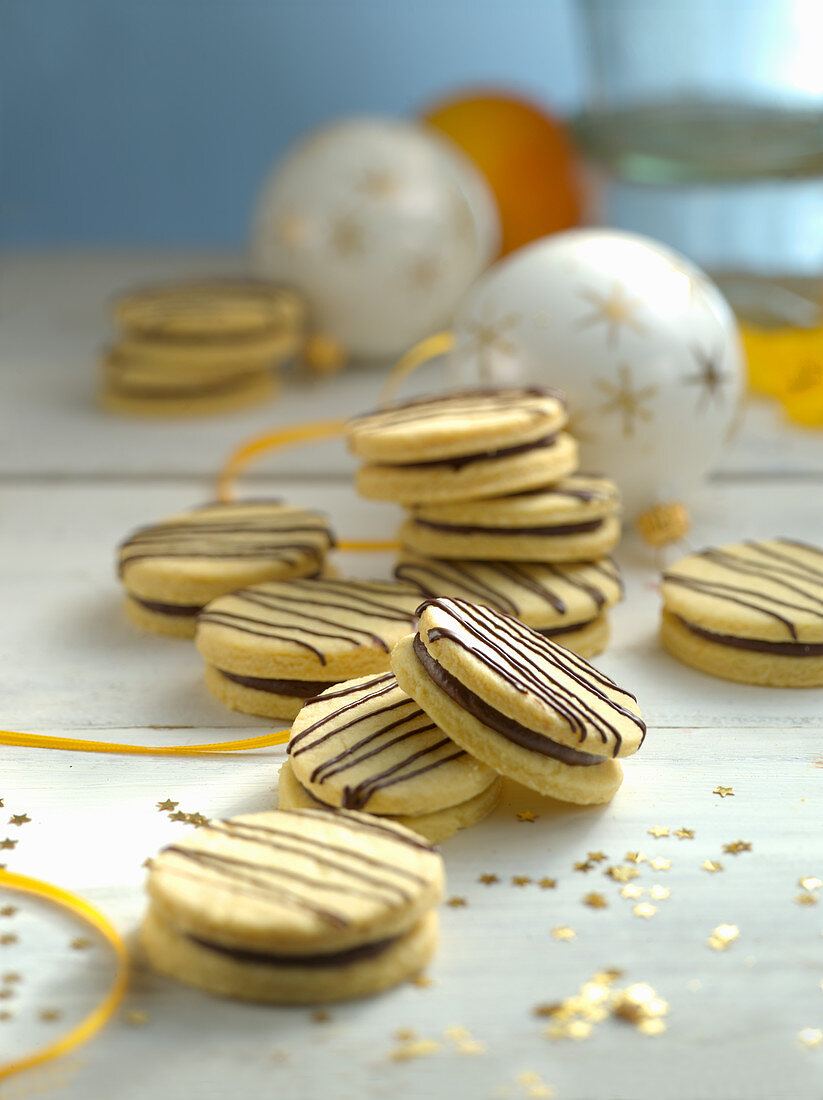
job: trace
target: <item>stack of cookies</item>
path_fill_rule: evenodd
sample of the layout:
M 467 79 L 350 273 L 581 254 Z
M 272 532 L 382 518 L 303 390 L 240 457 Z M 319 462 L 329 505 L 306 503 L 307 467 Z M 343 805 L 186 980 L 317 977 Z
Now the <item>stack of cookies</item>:
M 456 596 L 512 615 L 586 657 L 601 652 L 608 640 L 607 610 L 622 598 L 622 584 L 618 569 L 608 556 L 620 539 L 620 498 L 615 484 L 607 477 L 577 473 L 577 443 L 564 429 L 567 419 L 563 397 L 555 391 L 532 388 L 466 391 L 410 401 L 352 419 L 346 429 L 350 449 L 366 462 L 358 471 L 357 486 L 363 496 L 404 504 L 410 512 L 400 531 L 401 551 L 394 575 L 427 597 Z
M 274 367 L 298 349 L 304 321 L 304 304 L 295 292 L 261 280 L 228 280 L 178 283 L 147 288 L 123 296 L 113 304 L 114 319 L 121 330 L 120 339 L 103 355 L 101 400 L 105 407 L 118 412 L 171 416 L 218 412 L 233 409 L 268 398 L 274 391 Z

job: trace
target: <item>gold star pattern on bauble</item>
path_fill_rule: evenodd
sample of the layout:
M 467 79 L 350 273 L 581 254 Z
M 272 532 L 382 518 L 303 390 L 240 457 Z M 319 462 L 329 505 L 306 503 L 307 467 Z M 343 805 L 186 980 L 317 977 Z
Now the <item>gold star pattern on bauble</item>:
M 414 289 L 422 292 L 431 291 L 438 282 L 441 270 L 439 261 L 436 256 L 421 256 L 412 261 L 407 267 L 407 274 L 409 285 Z
M 346 259 L 363 254 L 365 250 L 365 234 L 362 226 L 353 215 L 344 215 L 337 218 L 331 225 L 330 240 L 332 249 L 339 258 Z
M 278 242 L 290 252 L 294 252 L 302 246 L 307 240 L 309 224 L 305 217 L 295 212 L 290 212 L 280 217 L 277 222 L 275 233 Z
M 595 325 L 604 325 L 606 330 L 606 341 L 609 346 L 616 346 L 623 326 L 641 336 L 646 330 L 634 315 L 643 305 L 642 299 L 629 297 L 624 287 L 619 281 L 615 281 L 610 293 L 606 295 L 589 288 L 583 288 L 580 293 L 585 300 L 595 308 L 577 321 L 577 328 L 589 328 Z
M 692 352 L 698 364 L 698 371 L 683 378 L 684 384 L 701 386 L 700 393 L 695 411 L 700 411 L 707 405 L 714 402 L 716 398 L 722 401 L 723 395 L 723 387 L 730 377 L 726 372 L 721 371 L 718 365 L 716 356 L 705 352 L 698 348 L 693 348 Z
M 386 168 L 372 168 L 366 170 L 357 185 L 358 190 L 374 199 L 385 199 L 395 194 L 400 188 L 402 184 L 402 179 Z
M 719 785 L 711 792 L 723 798 L 731 796 L 734 796 L 735 792 L 731 786 L 725 786 Z
M 520 314 L 510 313 L 493 321 L 477 320 L 468 321 L 466 327 L 470 338 L 462 350 L 467 353 L 476 355 L 478 372 L 481 380 L 488 379 L 491 369 L 491 356 L 496 352 L 506 355 L 513 355 L 516 350 L 515 344 L 503 334 L 510 329 L 518 325 L 520 321 Z
M 656 386 L 650 385 L 638 388 L 634 387 L 631 368 L 626 364 L 619 364 L 617 370 L 617 384 L 605 379 L 595 379 L 594 386 L 608 398 L 606 402 L 595 411 L 603 415 L 617 413 L 621 418 L 621 433 L 624 438 L 633 438 L 638 421 L 649 422 L 653 417 L 652 411 L 645 406 L 656 396 L 658 390 Z

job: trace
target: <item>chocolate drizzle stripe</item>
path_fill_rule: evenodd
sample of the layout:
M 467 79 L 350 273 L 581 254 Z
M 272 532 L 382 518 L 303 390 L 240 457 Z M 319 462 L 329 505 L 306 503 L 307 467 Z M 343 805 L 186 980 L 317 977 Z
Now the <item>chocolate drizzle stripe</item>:
M 367 820 L 364 815 L 353 821 L 350 815 L 342 819 L 334 808 L 320 806 L 314 810 L 301 810 L 302 814 L 315 816 L 322 815 L 334 814 L 336 823 L 340 827 L 345 828 L 355 833 L 359 832 L 364 833 L 375 832 L 389 836 L 396 842 L 424 851 L 437 852 L 436 846 L 428 843 L 419 838 L 399 833 L 390 827 L 379 824 L 372 819 Z
M 604 758 L 577 750 L 554 741 L 546 735 L 525 726 L 498 711 L 468 689 L 455 677 L 446 671 L 428 652 L 419 635 L 415 635 L 413 646 L 418 660 L 432 682 L 460 707 L 486 726 L 521 748 L 549 757 L 569 766 L 594 766 L 604 763 Z
M 520 527 L 486 526 L 467 524 L 454 524 L 441 521 L 433 521 L 414 516 L 411 521 L 417 526 L 452 534 L 477 534 L 495 536 L 507 535 L 559 537 L 592 532 L 602 527 L 604 522 L 602 518 L 585 522 L 550 526 L 524 526 Z
M 292 755 L 296 755 L 305 750 L 296 748 L 307 736 L 330 722 L 341 714 L 347 712 L 356 707 L 362 702 L 374 700 L 387 694 L 394 690 L 394 677 L 390 674 L 373 682 L 377 684 L 383 684 L 385 680 L 393 681 L 364 696 L 354 700 L 330 714 L 318 720 L 290 739 L 287 752 Z M 372 685 L 368 684 L 344 689 L 331 696 L 324 696 L 324 699 L 333 698 L 341 698 L 358 692 L 362 688 L 368 688 Z M 336 733 L 353 725 L 360 721 L 360 717 L 355 717 L 344 726 L 329 731 L 325 736 L 332 736 Z M 404 705 L 407 700 L 402 700 L 392 705 L 390 709 L 395 709 Z
M 289 680 L 245 676 L 218 669 L 223 677 L 242 686 L 256 690 L 298 698 L 307 699 L 334 685 L 338 682 Z
M 564 396 L 558 391 L 547 388 L 532 387 L 519 389 L 481 389 L 449 393 L 412 399 L 386 408 L 358 415 L 349 421 L 349 430 L 362 431 L 364 423 L 370 429 L 382 429 L 414 422 L 422 418 L 426 420 L 449 419 L 456 417 L 486 416 L 491 412 L 514 409 L 524 412 L 532 418 L 542 418 L 546 412 L 528 399 L 549 398 L 565 408 Z
M 374 687 L 394 680 L 393 673 L 385 673 L 371 679 L 366 683 L 360 685 L 361 689 Z M 324 693 L 323 697 L 325 700 L 341 698 L 352 694 L 359 689 L 346 686 L 336 691 Z
M 339 968 L 378 957 L 402 937 L 393 937 L 358 945 L 345 950 L 331 953 L 320 953 L 301 955 L 287 955 L 241 949 L 214 943 L 188 933 L 188 938 L 202 948 L 230 958 L 234 961 L 259 966 L 267 965 L 288 968 Z
M 675 615 L 676 619 L 693 634 L 712 643 L 733 648 L 793 658 L 816 657 L 823 656 L 823 643 L 781 642 L 716 633 L 700 627 L 684 619 L 680 616 Z
M 382 470 L 396 471 L 446 468 L 456 471 L 473 464 L 509 458 L 535 450 L 552 448 L 556 445 L 558 437 L 557 433 L 552 433 L 533 441 L 487 451 L 467 454 L 461 454 L 453 457 L 414 462 L 392 463 L 383 462 L 374 465 Z

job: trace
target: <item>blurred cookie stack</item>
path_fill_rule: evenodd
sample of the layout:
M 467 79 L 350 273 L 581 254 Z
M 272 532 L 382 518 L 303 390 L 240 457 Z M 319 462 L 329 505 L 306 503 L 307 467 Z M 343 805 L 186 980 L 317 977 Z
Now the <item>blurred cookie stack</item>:
M 275 391 L 275 366 L 294 354 L 301 343 L 306 311 L 301 298 L 291 290 L 259 279 L 184 281 L 145 288 L 122 296 L 113 303 L 113 316 L 121 332 L 118 340 L 103 355 L 101 402 L 112 411 L 142 415 L 177 416 L 222 412 L 265 400 Z
M 567 417 L 563 396 L 554 390 L 532 388 L 465 391 L 411 401 L 351 419 L 346 428 L 349 449 L 366 463 L 358 470 L 357 488 L 364 497 L 397 502 L 410 511 L 400 530 L 401 548 L 394 576 L 415 586 L 424 598 L 457 597 L 512 615 L 546 636 L 587 657 L 603 651 L 609 637 L 607 610 L 622 598 L 622 582 L 616 565 L 608 556 L 620 540 L 620 495 L 609 477 L 578 473 L 577 443 L 564 429 Z

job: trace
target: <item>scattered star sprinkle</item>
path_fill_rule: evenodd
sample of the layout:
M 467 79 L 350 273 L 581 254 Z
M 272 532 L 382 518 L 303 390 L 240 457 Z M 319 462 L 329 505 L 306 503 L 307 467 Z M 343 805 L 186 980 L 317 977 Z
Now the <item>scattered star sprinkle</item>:
M 490 873 L 484 873 L 479 876 L 478 881 L 485 885 L 497 884 L 500 880 L 496 874 Z
M 0 936 L 0 945 L 6 946 L 18 942 L 18 936 L 13 933 L 5 933 Z
M 41 1010 L 38 1015 L 40 1020 L 44 1022 L 52 1022 L 58 1020 L 61 1014 L 59 1010 L 55 1008 L 47 1008 Z
M 561 1002 L 539 1005 L 533 1010 L 536 1015 L 550 1018 L 551 1022 L 542 1034 L 553 1040 L 569 1039 L 582 1040 L 588 1038 L 596 1024 L 614 1016 L 633 1024 L 646 1035 L 660 1034 L 666 1028 L 661 1018 L 668 1013 L 668 1005 L 647 983 L 636 983 L 622 990 L 613 988 L 622 973 L 616 969 L 609 969 L 597 973 L 581 986 L 577 993 Z
M 90 938 L 82 936 L 76 936 L 69 942 L 72 949 L 79 950 L 83 950 L 91 946 L 92 941 Z
M 608 903 L 605 897 L 602 893 L 590 892 L 583 897 L 584 904 L 593 909 L 600 909 L 608 907 Z
M 519 822 L 527 822 L 534 823 L 538 818 L 540 816 L 529 810 L 525 811 L 519 811 L 516 815 Z
M 3 1010 L 5 1011 L 0 1011 L 0 1021 L 4 1022 L 12 1019 L 14 1014 L 7 1010 Z
M 331 1021 L 331 1015 L 326 1011 L 322 1009 L 317 1009 L 312 1012 L 311 1018 L 314 1023 L 323 1024 L 327 1023 Z
M 197 828 L 209 824 L 209 818 L 198 812 L 186 814 L 186 818 L 187 822 Z
M 649 864 L 652 869 L 658 871 L 668 871 L 671 866 L 671 860 L 661 857 L 657 857 L 652 859 Z
M 650 919 L 655 916 L 658 911 L 657 906 L 651 904 L 646 902 L 642 902 L 634 907 L 633 912 L 635 915 L 644 919 Z
M 390 1053 L 391 1061 L 402 1062 L 431 1055 L 440 1050 L 442 1045 L 439 1041 L 433 1039 L 421 1038 L 407 1041 Z
M 154 861 L 151 857 L 147 857 L 143 862 L 141 866 L 146 869 L 151 869 Z
M 817 904 L 817 897 L 811 893 L 801 893 L 795 897 L 795 901 L 798 905 L 805 906 L 813 906 Z
M 530 884 L 532 880 L 529 876 L 522 875 L 512 876 L 511 881 L 513 885 L 520 887 Z
M 186 822 L 189 815 L 184 812 L 180 811 L 175 812 L 170 814 L 169 820 L 177 822 Z
M 156 804 L 158 810 L 162 812 L 173 811 L 177 809 L 179 802 L 168 799 Z
M 739 854 L 743 852 L 747 852 L 752 850 L 752 843 L 739 840 L 722 845 L 724 853 L 733 854 Z
M 465 897 L 453 896 L 447 900 L 446 904 L 450 907 L 455 908 L 467 907 L 467 902 Z
M 21 975 L 17 972 L 8 972 L 2 975 L 2 979 L 3 983 L 10 984 L 16 983 L 21 981 Z
M 461 1025 L 454 1025 L 444 1030 L 443 1037 L 447 1040 L 457 1042 L 471 1037 L 471 1033 L 468 1029 Z
M 650 897 L 655 901 L 665 900 L 669 898 L 671 893 L 669 889 L 661 885 L 656 885 L 652 886 L 649 892 Z
M 461 1041 L 456 1044 L 456 1049 L 459 1054 L 466 1055 L 479 1055 L 485 1053 L 486 1048 L 484 1043 L 473 1038 L 469 1038 Z
M 711 792 L 723 798 L 736 795 L 733 788 L 719 785 Z
M 674 836 L 675 836 L 681 839 L 693 839 L 695 835 L 695 830 L 683 827 L 674 831 Z
M 414 1029 L 408 1028 L 400 1028 L 395 1031 L 393 1036 L 398 1042 L 403 1042 L 415 1039 L 419 1036 Z
M 652 826 L 647 831 L 648 835 L 656 838 L 669 837 L 669 828 L 661 826 Z
M 823 1042 L 823 1030 L 816 1028 L 807 1027 L 802 1029 L 798 1034 L 797 1038 L 799 1043 L 807 1049 L 813 1049 L 819 1047 Z
M 149 1014 L 144 1010 L 134 1009 L 126 1012 L 124 1018 L 127 1023 L 132 1026 L 144 1026 L 149 1020 Z
M 823 886 L 823 880 L 815 876 L 807 876 L 802 878 L 798 881 L 798 885 L 804 890 L 809 891 L 815 891 L 819 889 Z
M 4 1000 L 9 999 L 14 996 L 14 990 L 10 988 L 2 988 L 0 991 L 0 1000 Z
M 701 864 L 701 868 L 711 873 L 719 872 L 723 870 L 723 866 L 721 862 L 709 859 L 707 859 Z
M 553 1100 L 556 1094 L 554 1089 L 550 1086 L 546 1085 L 538 1074 L 532 1071 L 525 1071 L 518 1074 L 515 1080 L 517 1084 L 521 1086 L 524 1091 L 526 1097 L 530 1100 Z
M 557 885 L 557 880 L 549 877 L 543 877 L 537 881 L 537 885 L 542 889 L 554 889 Z
M 605 861 L 608 857 L 603 851 L 591 851 L 587 853 L 587 857 L 590 862 L 597 863 Z
M 562 1002 L 552 1002 L 536 1005 L 533 1010 L 533 1014 L 539 1017 L 550 1017 L 555 1015 L 562 1007 Z
M 4 905 L 0 910 L 0 917 L 9 917 L 14 915 L 18 912 L 18 908 L 13 905 Z
M 576 933 L 571 927 L 565 926 L 556 926 L 550 931 L 553 938 L 559 941 L 569 941 L 576 938 Z
M 573 870 L 584 873 L 589 872 L 593 867 L 595 865 L 588 860 L 576 861 L 573 865 Z
M 627 865 L 619 865 L 606 868 L 603 873 L 614 881 L 622 883 L 626 883 L 638 877 L 639 873 L 636 867 Z
M 728 949 L 739 937 L 739 930 L 738 926 L 729 924 L 721 924 L 714 929 L 707 941 L 708 946 L 717 951 L 723 951 Z
M 14 849 L 18 845 L 18 841 L 8 837 L 0 841 L 0 850 L 10 850 Z
M 658 997 L 654 989 L 647 983 L 635 983 L 618 992 L 613 1014 L 624 1021 L 634 1024 L 641 1033 L 651 1037 L 660 1034 L 667 1029 L 663 1018 L 668 1012 L 668 1003 Z
M 17 826 L 21 826 L 33 820 L 25 813 L 17 815 L 12 815 L 9 819 L 8 823 Z
M 426 975 L 418 975 L 410 979 L 410 983 L 419 988 L 429 988 L 434 984 L 434 980 Z
M 639 886 L 630 884 L 624 887 L 621 891 L 621 896 L 628 899 L 632 899 L 636 900 L 642 896 L 643 891 Z

